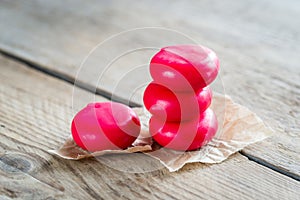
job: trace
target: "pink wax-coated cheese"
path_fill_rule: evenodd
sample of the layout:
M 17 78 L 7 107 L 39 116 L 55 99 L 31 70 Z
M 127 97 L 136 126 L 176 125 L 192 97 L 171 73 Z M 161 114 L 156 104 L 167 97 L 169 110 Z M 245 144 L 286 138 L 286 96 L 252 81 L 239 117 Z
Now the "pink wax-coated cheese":
M 165 86 L 158 84 L 152 81 L 147 87 L 144 93 L 143 101 L 145 106 L 150 113 L 154 116 L 163 120 L 170 121 L 185 121 L 190 120 L 195 117 L 200 115 L 200 113 L 207 109 L 211 103 L 212 95 L 211 89 L 208 86 L 200 89 L 196 92 L 190 92 L 186 93 L 178 92 L 173 92 Z
M 76 114 L 72 122 L 71 129 L 72 135 L 74 140 L 77 145 L 84 149 L 92 152 L 95 151 L 107 150 L 124 149 L 130 146 L 138 136 L 140 132 L 140 121 L 137 115 L 132 109 L 125 105 L 119 103 L 111 102 L 101 102 L 99 103 L 90 103 L 84 108 Z
M 219 61 L 215 53 L 211 50 L 209 48 L 198 45 L 176 45 L 162 48 L 157 54 L 155 54 L 150 63 L 150 71 L 151 75 L 155 82 L 159 83 L 169 88 L 172 88 L 172 91 L 185 92 L 193 90 L 196 91 L 200 88 L 206 87 L 208 85 L 215 79 L 218 73 L 219 69 Z
M 190 121 L 184 122 L 165 122 L 153 116 L 150 120 L 149 125 L 149 129 L 152 136 L 155 141 L 159 144 L 167 148 L 171 148 L 171 149 L 184 151 L 189 150 L 193 150 L 197 149 L 201 147 L 211 140 L 216 133 L 218 128 L 217 118 L 214 113 L 211 109 L 208 109 L 202 113 L 199 118 L 196 118 Z

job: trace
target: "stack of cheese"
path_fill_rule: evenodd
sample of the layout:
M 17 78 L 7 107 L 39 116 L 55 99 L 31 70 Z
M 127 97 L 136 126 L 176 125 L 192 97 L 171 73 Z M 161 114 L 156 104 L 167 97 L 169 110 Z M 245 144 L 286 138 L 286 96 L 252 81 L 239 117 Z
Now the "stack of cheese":
M 184 151 L 197 149 L 204 145 L 213 138 L 218 128 L 217 120 L 213 111 L 209 108 L 212 98 L 212 92 L 208 85 L 215 80 L 219 70 L 219 61 L 215 53 L 211 50 L 205 47 L 196 45 L 177 45 L 163 48 L 153 57 L 150 63 L 150 71 L 153 81 L 146 88 L 143 99 L 145 106 L 152 116 L 149 122 L 150 132 L 154 140 L 161 145 L 167 148 Z

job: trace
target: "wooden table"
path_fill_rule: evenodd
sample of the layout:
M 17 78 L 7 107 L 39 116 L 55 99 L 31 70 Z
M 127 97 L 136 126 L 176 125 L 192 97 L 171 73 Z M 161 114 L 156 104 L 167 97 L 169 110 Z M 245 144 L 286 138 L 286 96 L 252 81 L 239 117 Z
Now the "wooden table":
M 295 0 L 229 1 L 165 1 L 159 2 L 143 1 L 12 1 L 0 1 L 0 68 L 0 199 L 175 199 L 300 199 L 300 193 L 300 51 L 300 2 Z M 167 30 L 152 34 L 150 29 L 136 38 L 128 36 L 126 41 L 108 40 L 112 43 L 105 43 L 78 75 L 79 66 L 90 51 L 96 45 L 115 34 L 138 27 L 159 27 L 177 31 L 190 37 L 197 43 L 207 46 L 216 51 L 221 61 L 221 75 L 226 94 L 230 95 L 234 100 L 255 112 L 275 130 L 275 135 L 259 143 L 251 145 L 220 164 L 211 165 L 196 163 L 187 165 L 178 172 L 170 173 L 165 168 L 143 173 L 130 173 L 116 170 L 95 159 L 76 161 L 64 160 L 50 155 L 47 150 L 59 147 L 70 133 L 70 122 L 76 111 L 96 92 L 96 101 L 106 101 L 110 98 L 120 102 L 130 101 L 131 105 L 141 105 L 141 98 L 143 90 L 136 87 L 150 81 L 147 67 L 138 68 L 129 73 L 133 66 L 147 63 L 155 49 L 134 52 L 120 58 L 106 71 L 98 83 L 99 73 L 103 72 L 111 55 L 129 48 L 150 47 L 152 41 L 160 42 L 163 37 L 170 39 L 154 45 L 163 45 L 171 41 L 176 42 L 179 36 L 169 38 L 164 34 Z M 139 153 L 112 157 L 116 160 L 135 164 L 142 170 L 147 168 L 150 163 L 160 166 L 159 162 Z M 73 94 L 73 82 L 77 85 Z

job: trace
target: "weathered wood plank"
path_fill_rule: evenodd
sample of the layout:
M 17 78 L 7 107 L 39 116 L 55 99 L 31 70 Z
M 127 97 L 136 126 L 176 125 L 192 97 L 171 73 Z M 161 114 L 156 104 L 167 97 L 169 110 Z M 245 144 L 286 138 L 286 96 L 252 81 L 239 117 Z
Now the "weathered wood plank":
M 12 152 L 3 153 L 1 147 L 0 164 L 0 199 L 54 199 L 59 198 L 63 196 L 63 192 L 58 190 L 50 185 L 33 177 L 27 174 L 34 168 L 33 163 L 29 162 L 31 161 L 30 157 L 25 154 Z
M 64 140 L 69 134 L 69 125 L 73 115 L 72 110 L 72 85 L 56 79 L 0 56 L 0 175 L 0 186 L 1 198 L 36 199 L 46 198 L 65 199 L 117 199 L 121 198 L 126 199 L 196 199 L 235 199 L 239 197 L 243 199 L 260 199 L 264 198 L 281 199 L 296 199 L 300 194 L 300 183 L 274 171 L 250 161 L 243 156 L 237 154 L 221 164 L 212 165 L 196 164 L 189 164 L 180 171 L 175 173 L 170 173 L 164 168 L 152 172 L 150 166 L 162 167 L 157 161 L 141 154 L 105 156 L 102 160 L 92 159 L 77 161 L 63 160 L 49 155 L 46 150 L 59 147 Z M 124 166 L 122 171 L 114 169 L 107 164 L 103 164 L 104 160 L 113 162 L 120 166 Z M 85 90 L 78 90 L 77 94 L 82 93 L 75 98 L 83 98 L 89 95 Z M 145 173 L 130 173 L 132 167 L 136 167 L 136 172 L 150 171 Z M 106 101 L 103 97 L 97 96 L 97 101 Z
M 127 1 L 94 2 L 84 3 L 77 1 L 68 2 L 54 1 L 45 3 L 41 1 L 2 1 L 0 8 L 0 29 L 0 49 L 59 75 L 69 80 L 74 81 L 81 62 L 93 47 L 114 34 L 131 28 L 149 26 L 162 26 L 181 31 L 194 39 L 199 43 L 210 47 L 217 52 L 221 60 L 222 71 L 221 75 L 226 93 L 230 95 L 237 101 L 253 110 L 274 128 L 277 133 L 273 137 L 258 144 L 252 145 L 244 150 L 244 154 L 273 167 L 295 178 L 300 180 L 300 124 L 299 117 L 300 109 L 299 102 L 300 90 L 299 45 L 300 26 L 299 22 L 300 8 L 299 1 L 292 0 L 286 1 L 236 1 L 231 2 L 209 1 L 192 1 L 188 3 L 179 1 L 165 1 L 155 5 L 150 1 L 139 1 L 129 5 Z M 146 66 L 136 69 L 131 73 L 127 73 L 134 67 L 148 62 L 153 50 L 136 51 L 121 58 L 112 64 L 98 83 L 101 73 L 113 56 L 130 48 L 150 46 L 156 46 L 185 41 L 182 37 L 171 37 L 167 40 L 161 40 L 169 34 L 153 34 L 149 31 L 137 37 L 129 37 L 124 41 L 115 40 L 112 47 L 108 44 L 103 46 L 104 52 L 100 50 L 89 60 L 88 67 L 81 71 L 79 75 L 79 84 L 87 86 L 97 87 L 103 92 L 113 92 L 117 83 L 120 83 L 114 93 L 127 100 L 136 88 L 149 80 Z M 142 89 L 135 94 L 133 99 L 140 103 Z

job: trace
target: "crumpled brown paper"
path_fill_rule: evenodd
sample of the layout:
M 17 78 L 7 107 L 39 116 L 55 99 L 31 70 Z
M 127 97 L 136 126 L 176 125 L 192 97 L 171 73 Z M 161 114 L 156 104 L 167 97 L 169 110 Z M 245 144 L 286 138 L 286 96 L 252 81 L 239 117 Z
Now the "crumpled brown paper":
M 134 108 L 135 111 L 139 116 L 142 126 L 142 130 L 139 136 L 132 146 L 124 150 L 108 150 L 90 153 L 82 149 L 75 144 L 71 136 L 66 141 L 58 150 L 49 150 L 49 152 L 63 158 L 77 160 L 89 157 L 101 156 L 105 154 L 124 153 L 142 152 L 158 160 L 167 168 L 172 172 L 178 170 L 187 163 L 199 162 L 204 163 L 218 163 L 223 161 L 235 152 L 239 151 L 248 145 L 263 140 L 272 134 L 272 129 L 266 126 L 258 116 L 245 107 L 233 102 L 231 98 L 217 93 L 214 93 L 212 108 L 216 114 L 219 124 L 219 128 L 217 133 L 213 140 L 203 147 L 198 150 L 184 152 L 163 148 L 153 141 L 152 140 L 148 131 L 148 122 L 150 115 L 142 108 Z

